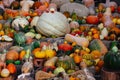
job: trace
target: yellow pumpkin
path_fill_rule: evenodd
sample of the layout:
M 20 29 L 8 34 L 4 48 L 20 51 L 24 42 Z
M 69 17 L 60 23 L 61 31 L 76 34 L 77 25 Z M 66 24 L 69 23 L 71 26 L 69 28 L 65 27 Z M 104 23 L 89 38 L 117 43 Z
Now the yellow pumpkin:
M 45 49 L 46 57 L 47 58 L 51 58 L 55 56 L 56 54 L 56 52 L 55 51 L 51 49 L 47 49 L 46 51 Z
M 45 51 L 37 51 L 37 53 L 36 51 L 34 55 L 35 57 L 36 58 L 45 58 L 46 56 L 46 55 Z

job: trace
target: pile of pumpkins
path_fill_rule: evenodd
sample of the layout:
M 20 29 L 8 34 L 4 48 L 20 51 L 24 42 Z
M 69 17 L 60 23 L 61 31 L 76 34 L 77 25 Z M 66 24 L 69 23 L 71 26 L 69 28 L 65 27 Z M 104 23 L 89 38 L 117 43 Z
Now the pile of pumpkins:
M 21 70 L 21 75 L 24 74 L 29 73 L 33 70 L 35 70 L 39 69 L 48 73 L 56 75 L 56 76 L 63 72 L 67 73 L 69 75 L 79 70 L 83 67 L 79 65 L 83 62 L 86 64 L 86 68 L 92 68 L 95 73 L 99 73 L 103 66 L 106 68 L 110 69 L 114 69 L 114 66 L 117 70 L 120 66 L 120 65 L 116 63 L 119 63 L 120 59 L 116 55 L 120 56 L 119 55 L 119 51 L 120 31 L 119 27 L 120 23 L 120 16 L 118 15 L 120 12 L 120 7 L 113 6 L 109 6 L 107 9 L 103 4 L 100 3 L 96 9 L 93 11 L 97 12 L 95 14 L 91 12 L 90 15 L 88 14 L 89 8 L 86 4 L 86 2 L 83 3 L 86 5 L 79 5 L 78 3 L 72 2 L 72 3 L 68 0 L 63 1 L 60 5 L 59 0 L 52 0 L 52 3 L 49 2 L 49 0 L 43 0 L 43 2 L 28 0 L 24 0 L 20 2 L 16 0 L 17 1 L 13 1 L 11 5 L 6 5 L 5 3 L 3 4 L 5 8 L 1 8 L 0 9 L 0 43 L 9 43 L 13 44 L 8 47 L 10 48 L 5 48 L 6 44 L 0 45 L 0 61 L 1 59 L 0 71 L 1 77 L 6 78 L 19 72 L 16 66 L 17 65 L 18 66 L 22 65 Z M 73 9 L 74 11 L 74 5 L 79 6 L 85 9 L 85 14 L 79 13 L 79 9 L 76 13 L 77 9 L 75 12 L 71 12 L 67 6 L 69 5 L 73 6 L 71 9 Z M 109 41 L 115 41 L 117 42 L 112 42 L 112 47 L 110 47 L 103 43 L 104 40 Z M 69 79 L 72 80 L 79 80 L 79 78 L 78 77 L 70 76 Z M 60 12 L 56 9 L 60 7 Z M 64 6 L 65 8 L 66 11 L 63 10 Z M 48 40 L 50 39 L 54 40 L 52 41 Z M 1 49 L 5 49 L 3 50 L 1 52 Z M 25 65 L 30 65 L 29 67 Z M 59 40 L 55 40 L 53 39 L 58 39 Z M 6 9 L 7 6 L 8 9 Z M 108 18 L 105 17 L 107 16 Z

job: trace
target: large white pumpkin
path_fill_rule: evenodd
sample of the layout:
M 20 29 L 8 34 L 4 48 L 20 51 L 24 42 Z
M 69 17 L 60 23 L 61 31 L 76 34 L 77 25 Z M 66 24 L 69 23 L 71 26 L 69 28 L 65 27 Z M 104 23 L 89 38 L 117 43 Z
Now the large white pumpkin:
M 69 24 L 67 19 L 62 13 L 58 12 L 55 11 L 54 13 L 50 12 L 49 13 L 45 12 L 40 16 L 37 22 L 36 26 L 36 30 L 40 33 L 46 36 L 54 35 L 57 36 L 61 36 L 65 35 L 65 34 L 70 32 L 70 29 Z

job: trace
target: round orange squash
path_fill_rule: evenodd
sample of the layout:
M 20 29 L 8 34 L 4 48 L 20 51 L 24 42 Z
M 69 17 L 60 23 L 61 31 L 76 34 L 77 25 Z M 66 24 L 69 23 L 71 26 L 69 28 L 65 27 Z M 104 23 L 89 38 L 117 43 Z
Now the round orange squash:
M 80 63 L 82 61 L 82 57 L 77 54 L 75 54 L 73 58 L 76 64 Z
M 91 16 L 93 15 L 89 16 L 86 18 L 87 23 L 92 24 L 98 24 L 99 20 L 97 16 Z
M 16 72 L 17 70 L 15 65 L 12 63 L 11 63 L 7 65 L 7 68 L 11 74 L 17 73 Z
M 9 60 L 16 60 L 20 57 L 19 56 L 18 52 L 14 50 L 11 50 L 7 52 L 6 55 L 6 59 Z
M 101 55 L 100 51 L 96 50 L 93 50 L 91 53 L 92 57 L 95 59 L 97 59 L 101 57 Z

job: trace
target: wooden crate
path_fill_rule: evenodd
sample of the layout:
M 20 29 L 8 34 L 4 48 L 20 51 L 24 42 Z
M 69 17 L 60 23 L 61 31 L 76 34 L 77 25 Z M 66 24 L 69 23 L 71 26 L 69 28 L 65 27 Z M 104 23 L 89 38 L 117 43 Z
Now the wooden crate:
M 108 70 L 104 68 L 102 68 L 101 76 L 102 80 L 120 80 L 120 71 L 116 71 Z

